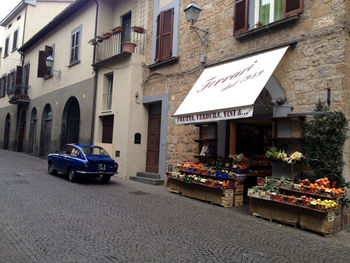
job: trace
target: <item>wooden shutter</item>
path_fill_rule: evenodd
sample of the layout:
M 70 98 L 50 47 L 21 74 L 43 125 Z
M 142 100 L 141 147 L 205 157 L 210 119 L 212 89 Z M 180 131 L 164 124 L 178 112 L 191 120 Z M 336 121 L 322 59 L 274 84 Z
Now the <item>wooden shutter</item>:
M 290 16 L 296 14 L 302 13 L 303 9 L 303 0 L 284 0 L 284 5 L 285 9 L 284 11 L 285 17 Z
M 29 76 L 30 68 L 30 64 L 26 64 L 25 68 L 24 69 L 24 73 L 23 78 L 24 76 L 25 81 L 24 85 L 27 86 L 29 85 Z
M 15 85 L 21 85 L 22 83 L 22 74 L 23 74 L 22 70 L 22 66 L 17 66 L 16 70 L 16 74 Z
M 161 18 L 160 20 L 160 15 L 158 15 L 156 23 L 157 23 L 156 40 L 156 47 L 155 60 L 156 62 L 159 61 L 159 57 L 160 43 L 160 24 Z
M 45 51 L 39 51 L 38 69 L 38 72 L 37 77 L 39 78 L 43 78 L 45 77 L 46 65 L 46 55 Z
M 18 33 L 17 29 L 14 33 L 13 45 L 12 50 L 15 50 L 17 47 L 17 41 Z
M 164 60 L 172 56 L 172 50 L 173 30 L 173 25 L 174 9 L 172 9 L 163 12 L 163 17 L 160 40 L 162 44 L 161 43 L 160 56 L 160 60 Z
M 236 0 L 235 2 L 234 21 L 234 35 L 235 35 L 241 32 L 247 31 L 248 27 L 248 2 L 250 1 L 246 0 Z
M 156 53 L 156 61 L 161 61 L 166 59 L 172 56 L 173 31 L 174 9 L 170 9 L 160 13 L 157 20 L 157 32 Z

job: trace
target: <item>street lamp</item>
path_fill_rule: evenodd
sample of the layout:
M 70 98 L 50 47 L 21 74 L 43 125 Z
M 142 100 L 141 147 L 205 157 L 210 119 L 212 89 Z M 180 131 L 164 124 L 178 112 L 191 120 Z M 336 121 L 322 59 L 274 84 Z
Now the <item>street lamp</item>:
M 61 71 L 59 70 L 54 70 L 53 67 L 54 63 L 54 59 L 51 55 L 47 57 L 45 62 L 46 66 L 46 68 L 49 68 L 53 71 L 51 72 L 55 72 L 58 74 L 54 76 L 60 78 L 61 76 Z
M 209 28 L 208 28 L 204 30 L 194 26 L 194 23 L 196 23 L 200 14 L 201 10 L 201 9 L 195 2 L 191 2 L 184 10 L 187 20 L 187 21 L 191 23 L 190 28 L 196 30 L 198 30 L 194 32 L 196 32 L 199 37 L 201 41 L 206 47 L 208 46 L 209 34 Z M 200 35 L 197 31 L 200 31 L 203 34 L 201 35 Z

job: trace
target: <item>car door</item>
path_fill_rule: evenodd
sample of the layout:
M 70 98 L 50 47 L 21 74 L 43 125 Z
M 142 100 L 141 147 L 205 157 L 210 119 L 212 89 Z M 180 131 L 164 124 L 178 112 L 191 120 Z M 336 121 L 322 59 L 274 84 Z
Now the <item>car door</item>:
M 58 169 L 65 172 L 68 170 L 66 169 L 68 165 L 67 165 L 69 162 L 70 153 L 72 152 L 73 146 L 69 145 L 65 145 L 62 152 L 60 154 L 58 164 L 57 170 Z

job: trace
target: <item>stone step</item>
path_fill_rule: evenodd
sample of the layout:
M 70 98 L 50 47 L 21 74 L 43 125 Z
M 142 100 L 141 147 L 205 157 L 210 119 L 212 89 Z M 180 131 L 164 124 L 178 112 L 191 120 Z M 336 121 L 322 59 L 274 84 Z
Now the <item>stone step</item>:
M 149 178 L 145 177 L 137 176 L 131 176 L 130 179 L 131 180 L 137 181 L 143 183 L 154 185 L 164 185 L 164 180 L 160 179 Z
M 142 172 L 137 172 L 136 176 L 139 177 L 154 179 L 161 179 L 159 174 L 158 173 Z

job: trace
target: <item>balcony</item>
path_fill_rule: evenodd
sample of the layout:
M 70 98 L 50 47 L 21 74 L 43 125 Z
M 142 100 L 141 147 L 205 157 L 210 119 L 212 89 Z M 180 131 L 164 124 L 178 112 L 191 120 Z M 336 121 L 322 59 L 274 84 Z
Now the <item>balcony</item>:
M 30 101 L 30 99 L 28 95 L 28 86 L 18 85 L 16 85 L 14 91 L 14 92 L 10 97 L 9 103 L 11 104 L 24 105 L 29 103 Z
M 98 41 L 94 44 L 96 51 L 96 58 L 95 63 L 97 64 L 105 61 L 111 59 L 119 57 L 127 56 L 133 53 L 139 54 L 140 55 L 144 55 L 144 51 L 146 38 L 146 34 L 143 32 L 136 32 L 134 28 L 121 28 L 122 32 L 118 32 L 110 35 L 111 36 L 105 36 L 102 40 Z

